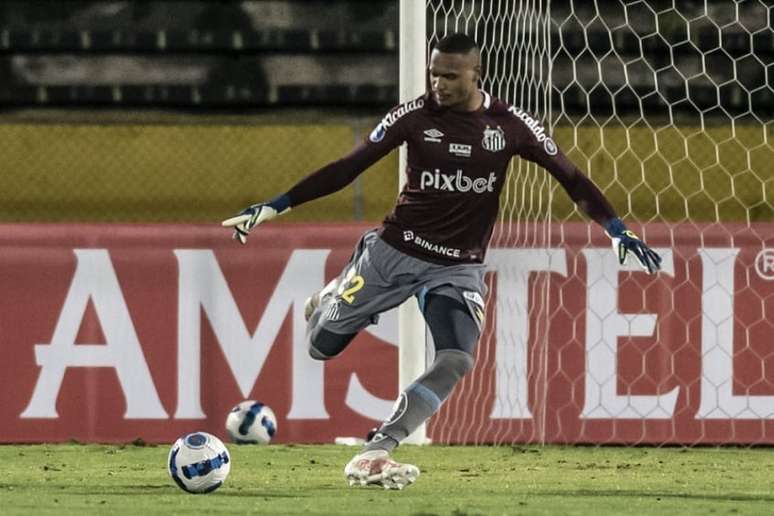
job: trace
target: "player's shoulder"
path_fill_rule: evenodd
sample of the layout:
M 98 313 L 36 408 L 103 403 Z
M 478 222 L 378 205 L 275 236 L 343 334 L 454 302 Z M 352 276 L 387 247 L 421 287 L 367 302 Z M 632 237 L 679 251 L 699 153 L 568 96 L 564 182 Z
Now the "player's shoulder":
M 543 145 L 547 154 L 554 155 L 558 152 L 556 145 L 541 121 L 538 117 L 518 106 L 512 105 L 500 99 L 493 98 L 491 109 L 492 113 L 501 116 L 506 119 L 509 124 L 516 128 L 519 132 L 529 136 L 529 139 L 534 138 L 538 143 Z
M 425 94 L 395 106 L 387 113 L 383 119 L 383 121 L 394 123 L 398 120 L 423 110 L 427 104 L 428 96 Z
M 495 97 L 491 97 L 489 110 L 491 114 L 498 116 L 506 117 L 520 125 L 525 125 L 530 128 L 542 124 L 538 118 L 522 108 L 511 104 L 501 99 Z
M 426 107 L 427 101 L 427 95 L 423 95 L 393 107 L 381 120 L 368 137 L 370 141 L 376 143 L 382 140 L 390 128 L 400 123 L 402 124 L 408 122 Z
M 482 90 L 484 97 L 483 101 L 485 110 L 491 115 L 500 116 L 510 116 L 508 111 L 511 106 L 509 103 Z

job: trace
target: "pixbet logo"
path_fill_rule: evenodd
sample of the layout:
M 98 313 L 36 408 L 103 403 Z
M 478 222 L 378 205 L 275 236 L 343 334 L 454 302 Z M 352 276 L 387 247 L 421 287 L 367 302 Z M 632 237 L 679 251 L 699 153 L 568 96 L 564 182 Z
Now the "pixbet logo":
M 441 173 L 439 169 L 435 169 L 434 172 L 427 171 L 423 171 L 420 178 L 420 189 L 423 190 L 430 188 L 443 191 L 458 192 L 467 192 L 472 190 L 475 193 L 493 192 L 496 176 L 492 171 L 488 178 L 479 177 L 481 178 L 472 179 L 464 175 L 462 171 L 458 169 L 455 175 Z

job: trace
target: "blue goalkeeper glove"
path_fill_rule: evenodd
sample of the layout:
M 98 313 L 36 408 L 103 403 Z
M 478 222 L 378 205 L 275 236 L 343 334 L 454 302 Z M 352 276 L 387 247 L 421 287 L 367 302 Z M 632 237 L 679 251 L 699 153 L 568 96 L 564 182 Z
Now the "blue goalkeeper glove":
M 233 238 L 242 244 L 246 243 L 247 237 L 251 229 L 257 225 L 270 220 L 290 210 L 290 200 L 287 195 L 282 195 L 270 201 L 263 203 L 254 204 L 243 210 L 237 215 L 222 222 L 222 226 L 234 228 Z
M 651 249 L 633 232 L 627 229 L 622 220 L 618 218 L 614 218 L 608 222 L 605 226 L 607 234 L 612 240 L 613 249 L 617 253 L 620 265 L 626 263 L 629 251 L 635 256 L 639 263 L 649 274 L 653 274 L 659 270 L 662 259 L 656 252 Z

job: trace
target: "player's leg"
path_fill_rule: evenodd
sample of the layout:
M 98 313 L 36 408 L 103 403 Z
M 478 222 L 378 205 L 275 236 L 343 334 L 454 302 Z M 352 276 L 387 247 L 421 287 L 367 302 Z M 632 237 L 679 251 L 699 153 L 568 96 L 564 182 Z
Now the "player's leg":
M 339 355 L 356 336 L 358 332 L 340 333 L 335 333 L 324 328 L 320 321 L 323 312 L 318 309 L 321 304 L 328 302 L 337 292 L 341 277 L 336 277 L 322 289 L 306 300 L 304 310 L 307 323 L 307 336 L 308 350 L 311 357 L 317 360 L 328 360 Z
M 319 308 L 321 304 L 328 300 L 330 296 L 335 295 L 344 276 L 348 268 L 354 266 L 374 240 L 374 231 L 369 231 L 362 236 L 356 245 L 346 267 L 342 273 L 331 281 L 322 289 L 306 299 L 304 306 L 304 317 L 308 324 L 315 311 Z
M 323 324 L 320 324 L 321 313 L 317 311 L 312 314 L 308 322 L 307 338 L 309 355 L 316 360 L 328 360 L 336 357 L 344 350 L 357 334 L 357 332 L 340 334 L 326 329 Z
M 474 364 L 474 350 L 480 334 L 479 322 L 474 319 L 467 304 L 460 299 L 446 295 L 429 293 L 426 299 L 424 314 L 434 340 L 436 349 L 435 359 L 427 371 L 406 389 L 399 397 L 393 416 L 382 425 L 365 449 L 382 449 L 390 452 L 405 438 L 437 411 L 464 375 L 471 370 Z
M 325 287 L 308 298 L 304 306 L 304 315 L 307 322 L 307 329 L 306 333 L 309 355 L 316 360 L 328 360 L 339 355 L 356 336 L 362 325 L 356 322 L 342 325 L 337 315 L 341 302 L 340 285 L 350 281 L 356 271 L 367 268 L 368 264 L 367 256 L 369 247 L 373 244 L 375 235 L 371 232 L 367 232 L 360 239 L 356 245 L 351 257 L 341 274 L 328 283 Z
M 351 484 L 379 483 L 386 488 L 400 489 L 414 482 L 419 474 L 418 467 L 408 464 L 399 464 L 389 458 L 389 454 L 397 445 L 437 411 L 459 381 L 474 365 L 473 353 L 480 334 L 480 322 L 475 319 L 468 305 L 461 299 L 441 294 L 428 294 L 424 304 L 424 315 L 432 333 L 436 348 L 436 357 L 431 367 L 399 396 L 392 417 L 384 422 L 360 453 L 353 458 L 344 470 Z
M 383 249 L 388 246 L 380 241 L 376 232 L 366 232 L 359 242 L 349 262 L 340 275 L 317 294 L 312 299 L 307 305 L 312 305 L 307 324 L 307 337 L 309 353 L 313 359 L 326 360 L 339 356 L 362 328 L 377 322 L 379 314 L 403 302 L 412 292 L 410 285 L 396 285 L 384 275 L 383 270 L 391 270 L 392 260 L 396 259 L 395 250 Z
M 322 302 L 335 293 L 339 286 L 340 278 L 338 277 L 332 280 L 322 289 L 306 299 L 304 306 L 304 317 L 308 324 L 315 310 L 319 307 Z

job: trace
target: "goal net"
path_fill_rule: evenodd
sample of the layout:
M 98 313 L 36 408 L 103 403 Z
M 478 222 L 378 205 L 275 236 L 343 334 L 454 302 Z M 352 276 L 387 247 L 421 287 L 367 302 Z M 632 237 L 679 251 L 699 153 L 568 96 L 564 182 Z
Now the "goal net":
M 492 239 L 489 258 L 487 326 L 478 345 L 476 366 L 428 425 L 428 435 L 434 442 L 497 443 L 533 442 L 602 443 L 774 443 L 774 351 L 774 168 L 772 64 L 774 60 L 773 8 L 766 2 L 695 2 L 604 0 L 426 0 L 428 49 L 448 32 L 466 32 L 481 44 L 484 73 L 482 88 L 541 119 L 561 149 L 599 186 L 628 225 L 664 256 L 664 271 L 654 278 L 629 265 L 620 268 L 603 230 L 586 219 L 547 172 L 516 158 L 501 200 L 500 222 Z

